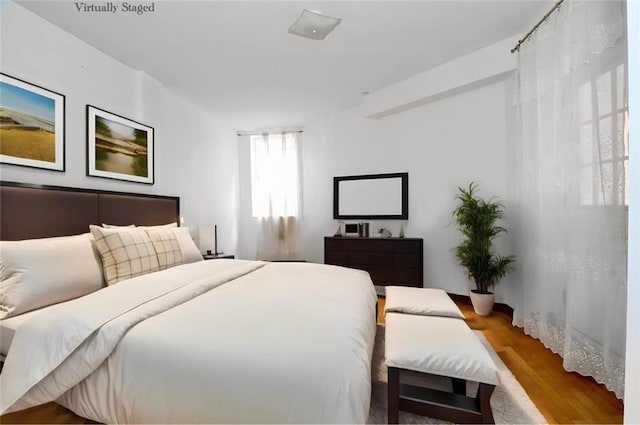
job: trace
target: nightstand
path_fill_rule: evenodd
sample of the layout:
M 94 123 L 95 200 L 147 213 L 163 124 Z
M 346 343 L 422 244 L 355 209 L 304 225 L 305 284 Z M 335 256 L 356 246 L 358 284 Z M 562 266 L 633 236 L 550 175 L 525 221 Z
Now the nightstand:
M 207 260 L 222 259 L 235 259 L 235 255 L 231 254 L 203 254 L 203 259 Z

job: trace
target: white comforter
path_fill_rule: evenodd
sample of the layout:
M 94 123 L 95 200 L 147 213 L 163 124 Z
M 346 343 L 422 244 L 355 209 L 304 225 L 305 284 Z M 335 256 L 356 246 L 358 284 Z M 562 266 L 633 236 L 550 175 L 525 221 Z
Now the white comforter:
M 0 412 L 5 413 L 56 400 L 83 417 L 106 423 L 318 422 L 365 423 L 368 414 L 371 387 L 370 364 L 375 332 L 375 292 L 367 273 L 338 267 L 303 263 L 268 263 L 233 260 L 201 261 L 128 280 L 86 296 L 30 320 L 18 329 L 0 377 Z

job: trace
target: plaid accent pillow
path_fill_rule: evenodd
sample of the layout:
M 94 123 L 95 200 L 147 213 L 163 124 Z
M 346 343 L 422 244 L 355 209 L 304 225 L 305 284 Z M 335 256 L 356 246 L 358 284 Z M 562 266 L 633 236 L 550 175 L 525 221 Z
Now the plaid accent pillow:
M 173 228 L 167 227 L 156 227 L 152 228 L 144 228 L 151 241 L 156 252 L 160 270 L 163 270 L 178 265 L 182 264 L 182 254 L 179 243 Z
M 160 269 L 155 249 L 148 235 L 143 229 L 131 228 L 118 228 L 108 229 L 97 226 L 91 225 L 90 230 L 93 236 L 102 261 L 104 275 L 106 283 L 110 285 L 126 279 L 157 271 Z

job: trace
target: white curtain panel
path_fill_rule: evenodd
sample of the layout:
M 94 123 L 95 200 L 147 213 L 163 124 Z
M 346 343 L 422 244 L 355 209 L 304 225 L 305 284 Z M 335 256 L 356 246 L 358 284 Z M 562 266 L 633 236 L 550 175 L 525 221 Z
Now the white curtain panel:
M 298 147 L 298 133 L 283 133 L 281 134 L 267 134 L 251 137 L 252 173 L 252 185 L 253 215 L 258 218 L 258 234 L 257 259 L 266 260 L 282 260 L 301 259 L 303 255 L 300 231 L 300 173 Z
M 289 216 L 285 217 L 259 217 L 259 229 L 257 253 L 256 258 L 260 260 L 299 260 L 303 258 L 303 254 L 301 244 L 300 227 L 299 218 L 294 216 Z
M 593 377 L 622 399 L 624 386 L 627 236 L 628 141 L 626 137 L 626 45 L 624 21 L 624 3 L 620 1 L 566 1 L 521 48 L 519 55 L 519 90 L 517 104 L 521 125 L 518 153 L 519 242 L 516 277 L 522 282 L 514 314 L 514 323 L 563 358 L 565 369 Z

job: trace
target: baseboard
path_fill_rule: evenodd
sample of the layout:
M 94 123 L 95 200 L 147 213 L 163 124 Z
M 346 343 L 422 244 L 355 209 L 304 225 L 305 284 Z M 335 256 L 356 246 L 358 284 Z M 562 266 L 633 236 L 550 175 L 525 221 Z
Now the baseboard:
M 502 303 L 495 303 L 493 309 L 494 311 L 502 313 L 508 316 L 513 320 L 513 312 L 514 312 L 513 308 L 506 304 Z M 465 303 L 471 306 L 471 301 L 469 295 L 464 295 L 448 293 L 452 300 Z

